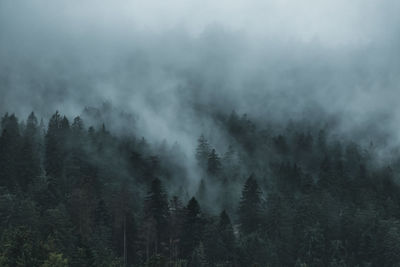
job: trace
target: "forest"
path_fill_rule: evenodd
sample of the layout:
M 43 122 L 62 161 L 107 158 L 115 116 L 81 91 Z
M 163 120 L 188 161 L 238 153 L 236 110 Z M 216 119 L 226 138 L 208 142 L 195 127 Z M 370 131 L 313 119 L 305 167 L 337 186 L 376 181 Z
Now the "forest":
M 314 0 L 300 1 L 278 0 L 112 0 L 0 0 L 0 267 L 392 267 L 400 264 L 400 0 Z
M 224 150 L 217 150 L 205 134 L 199 133 L 196 147 L 192 152 L 196 162 L 195 170 L 188 170 L 187 160 L 178 143 L 154 143 L 135 133 L 121 134 L 114 132 L 98 119 L 86 119 L 91 110 L 86 108 L 81 117 L 69 118 L 56 111 L 48 120 L 38 118 L 33 111 L 27 118 L 17 118 L 13 113 L 6 113 L 1 120 L 0 157 L 0 267 L 28 266 L 35 267 L 98 266 L 210 267 L 247 266 L 400 266 L 400 190 L 396 177 L 396 154 L 393 160 L 382 161 L 375 145 L 337 135 L 327 122 L 323 127 L 300 121 L 288 121 L 280 124 L 252 119 L 250 115 L 231 113 L 214 113 L 210 119 L 220 126 L 227 145 Z M 197 172 L 197 180 L 190 176 L 190 171 Z

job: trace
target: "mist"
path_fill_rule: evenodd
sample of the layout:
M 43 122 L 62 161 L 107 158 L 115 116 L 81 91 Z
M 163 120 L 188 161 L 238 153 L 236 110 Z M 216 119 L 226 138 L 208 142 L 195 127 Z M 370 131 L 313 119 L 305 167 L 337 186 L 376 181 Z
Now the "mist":
M 400 6 L 396 1 L 309 1 L 298 3 L 291 1 L 242 1 L 214 3 L 210 1 L 171 1 L 161 4 L 154 1 L 54 1 L 39 0 L 35 1 L 2 1 L 0 5 L 0 64 L 1 74 L 0 95 L 0 112 L 12 112 L 24 116 L 33 110 L 46 119 L 57 109 L 70 116 L 80 115 L 85 107 L 95 107 L 107 101 L 114 107 L 135 117 L 137 131 L 159 142 L 165 139 L 172 143 L 178 140 L 188 155 L 192 154 L 197 137 L 202 133 L 206 134 L 216 146 L 226 147 L 216 125 L 204 114 L 213 111 L 246 113 L 254 119 L 286 120 L 299 119 L 318 120 L 320 116 L 337 118 L 336 128 L 339 133 L 357 135 L 368 140 L 384 136 L 386 145 L 398 145 L 399 120 L 397 100 L 400 69 L 399 62 L 399 22 L 395 12 Z
M 400 86 L 400 2 L 396 0 L 250 0 L 222 1 L 202 0 L 113 0 L 0 0 L 0 266 L 230 266 L 397 266 L 400 262 Z

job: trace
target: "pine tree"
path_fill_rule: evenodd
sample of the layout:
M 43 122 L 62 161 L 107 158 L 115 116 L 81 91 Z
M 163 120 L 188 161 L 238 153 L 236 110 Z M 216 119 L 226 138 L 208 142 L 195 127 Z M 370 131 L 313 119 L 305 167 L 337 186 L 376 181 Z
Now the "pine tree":
M 63 171 L 64 161 L 66 157 L 66 148 L 67 138 L 69 130 L 69 123 L 66 117 L 62 117 L 57 111 L 51 118 L 49 122 L 48 129 L 45 138 L 45 166 L 46 174 L 53 179 L 60 179 L 62 175 Z
M 220 238 L 222 247 L 221 248 L 220 261 L 225 262 L 229 262 L 232 264 L 234 260 L 235 250 L 235 238 L 232 224 L 230 219 L 228 215 L 225 211 L 222 211 L 219 217 L 218 225 L 217 230 L 218 228 L 219 238 Z
M 325 248 L 325 238 L 323 234 L 323 230 L 318 222 L 313 225 L 305 228 L 303 233 L 303 237 L 298 247 L 299 251 L 298 255 L 301 257 L 301 261 L 307 264 L 307 266 L 326 266 L 327 264 L 326 262 L 327 258 L 325 254 L 326 253 Z
M 202 168 L 205 169 L 207 168 L 208 158 L 208 157 L 210 153 L 210 148 L 208 143 L 204 136 L 205 135 L 201 135 L 198 140 L 198 145 L 196 149 L 196 157 L 198 165 Z
M 242 234 L 249 234 L 254 232 L 258 230 L 260 225 L 261 207 L 262 202 L 260 189 L 253 175 L 251 175 L 245 183 L 243 187 L 241 200 L 239 206 L 239 216 L 240 230 Z
M 231 134 L 235 136 L 240 135 L 242 134 L 243 128 L 242 130 L 242 126 L 240 123 L 240 119 L 238 115 L 235 111 L 232 111 L 228 119 L 227 123 L 228 125 L 228 129 Z
M 0 138 L 0 186 L 5 186 L 11 190 L 15 190 L 17 185 L 18 169 L 18 165 L 19 153 L 21 145 L 21 139 L 19 127 L 18 120 L 14 114 L 10 115 L 6 114 L 1 121 L 1 126 L 2 132 Z
M 317 147 L 319 151 L 322 155 L 327 152 L 327 139 L 325 130 L 321 129 L 318 134 L 317 143 Z
M 204 248 L 204 246 L 202 242 L 200 242 L 193 252 L 190 261 L 190 266 L 197 267 L 205 267 L 209 266 L 207 262 L 205 253 Z
M 119 256 L 126 265 L 131 265 L 137 261 L 137 239 L 138 241 L 137 224 L 133 213 L 134 211 L 130 205 L 133 203 L 132 194 L 129 189 L 127 180 L 120 182 L 120 189 L 113 193 L 113 202 L 111 210 L 113 214 L 112 237 L 113 245 L 115 253 Z
M 169 231 L 169 235 L 170 261 L 176 262 L 179 258 L 179 247 L 181 240 L 182 230 L 183 226 L 184 214 L 185 211 L 182 203 L 178 197 L 174 196 L 170 202 L 170 210 Z
M 216 175 L 220 172 L 221 168 L 221 164 L 220 159 L 215 150 L 216 149 L 212 149 L 211 153 L 208 156 L 207 166 L 207 170 L 208 174 L 215 176 Z
M 85 146 L 87 140 L 83 122 L 80 117 L 76 117 L 73 122 L 71 126 L 70 133 L 70 138 L 67 140 L 68 142 L 67 148 L 68 154 L 64 161 L 64 172 L 65 176 L 63 186 L 67 191 L 82 187 L 82 185 L 86 183 L 90 183 L 96 194 L 99 190 L 99 183 L 97 180 L 97 168 L 90 162 L 88 149 Z
M 206 183 L 204 179 L 201 179 L 200 183 L 198 187 L 198 189 L 196 193 L 196 198 L 199 199 L 200 202 L 205 201 L 206 201 L 207 197 L 207 188 Z
M 289 147 L 286 140 L 285 136 L 281 135 L 279 135 L 273 139 L 275 149 L 278 153 L 282 155 L 286 155 L 289 151 Z
M 154 240 L 148 240 L 153 248 L 154 253 L 163 253 L 168 243 L 168 230 L 169 210 L 167 196 L 162 185 L 161 181 L 157 178 L 152 181 L 150 190 L 147 195 L 145 202 L 145 221 L 150 222 L 154 222 Z
M 21 151 L 19 157 L 19 163 L 18 182 L 22 190 L 26 191 L 29 185 L 31 185 L 35 178 L 39 176 L 41 171 L 40 162 L 39 141 L 38 122 L 36 117 L 33 111 L 28 117 L 25 130 L 23 134 Z
M 185 217 L 183 225 L 183 232 L 182 237 L 181 248 L 182 254 L 184 258 L 189 258 L 194 250 L 200 243 L 202 239 L 203 231 L 203 221 L 201 213 L 200 207 L 196 199 L 193 196 L 190 200 L 185 210 Z

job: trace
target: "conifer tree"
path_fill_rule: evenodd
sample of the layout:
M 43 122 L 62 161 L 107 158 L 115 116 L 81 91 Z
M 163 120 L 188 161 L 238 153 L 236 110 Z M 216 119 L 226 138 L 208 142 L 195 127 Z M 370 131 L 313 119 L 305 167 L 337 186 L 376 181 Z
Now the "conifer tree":
M 64 161 L 66 157 L 66 147 L 65 147 L 69 130 L 69 123 L 66 117 L 62 117 L 57 111 L 51 118 L 49 122 L 48 129 L 45 138 L 45 166 L 46 174 L 53 179 L 61 178 L 63 171 Z
M 181 240 L 182 230 L 183 226 L 184 214 L 185 210 L 181 201 L 177 196 L 174 196 L 170 202 L 170 209 L 169 232 L 169 236 L 170 260 L 175 262 L 178 260 L 180 252 L 179 251 L 179 247 Z
M 260 225 L 261 207 L 262 202 L 260 189 L 253 175 L 251 175 L 247 180 L 244 185 L 242 190 L 242 194 L 239 206 L 239 218 L 240 228 L 241 234 L 249 234 L 258 230 Z
M 33 180 L 40 175 L 41 170 L 40 163 L 39 141 L 38 122 L 36 117 L 33 111 L 28 117 L 25 130 L 23 134 L 21 151 L 18 159 L 19 161 L 18 166 L 19 164 L 18 181 L 20 188 L 24 191 L 26 191 L 29 185 L 32 184 Z
M 183 225 L 183 232 L 182 236 L 181 249 L 183 257 L 188 258 L 191 256 L 194 250 L 200 243 L 202 239 L 203 231 L 203 219 L 202 219 L 200 207 L 196 199 L 193 196 L 190 200 L 185 210 L 185 217 Z
M 208 175 L 209 174 L 214 176 L 216 175 L 220 172 L 221 168 L 221 164 L 220 159 L 215 150 L 216 149 L 212 149 L 212 150 L 208 157 L 207 168 Z
M 234 260 L 235 250 L 235 238 L 232 224 L 230 219 L 228 215 L 224 210 L 220 214 L 217 228 L 222 247 L 220 248 L 221 250 L 220 257 L 220 261 L 225 262 L 229 262 L 232 264 Z
M 196 157 L 198 165 L 202 168 L 205 169 L 207 168 L 208 159 L 210 152 L 210 148 L 208 142 L 205 138 L 204 135 L 201 135 L 198 140 L 198 144 L 196 150 Z
M 162 253 L 165 249 L 168 243 L 168 230 L 169 210 L 167 196 L 161 183 L 160 179 L 156 178 L 152 181 L 150 189 L 145 200 L 145 221 L 149 222 L 153 222 L 154 229 L 154 239 L 152 243 L 153 249 L 155 253 Z
M 1 121 L 1 128 L 2 130 L 0 138 L 0 186 L 5 186 L 11 190 L 15 190 L 17 185 L 16 181 L 18 176 L 18 167 L 19 153 L 21 145 L 21 139 L 19 127 L 18 120 L 14 114 L 10 115 L 6 114 Z

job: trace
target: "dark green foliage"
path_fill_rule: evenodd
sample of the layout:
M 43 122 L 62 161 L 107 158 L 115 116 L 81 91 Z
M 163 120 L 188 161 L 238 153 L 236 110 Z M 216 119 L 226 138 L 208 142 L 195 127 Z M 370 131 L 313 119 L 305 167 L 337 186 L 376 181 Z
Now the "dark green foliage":
M 19 153 L 21 145 L 21 139 L 18 121 L 14 114 L 10 115 L 6 114 L 1 121 L 1 130 L 2 128 L 0 139 L 0 186 L 4 186 L 8 188 L 13 191 L 17 189 L 19 157 Z
M 205 227 L 204 234 L 204 241 L 203 241 L 205 253 L 209 262 L 214 262 L 223 265 L 234 265 L 236 258 L 236 246 L 234 233 L 230 218 L 224 210 L 216 220 L 210 218 Z
M 217 267 L 264 266 L 400 266 L 400 189 L 398 182 L 400 155 L 394 150 L 389 159 L 380 157 L 376 147 L 335 135 L 331 130 L 303 123 L 290 122 L 288 126 L 275 124 L 262 128 L 263 122 L 255 124 L 246 116 L 217 114 L 213 118 L 226 138 L 227 147 L 223 148 L 221 144 L 212 144 L 225 152 L 221 158 L 202 134 L 195 152 L 198 166 L 194 166 L 177 144 L 153 144 L 145 138 L 132 135 L 116 135 L 100 121 L 93 122 L 99 126 L 86 128 L 81 116 L 74 118 L 71 125 L 66 117 L 56 112 L 50 119 L 47 130 L 32 112 L 24 123 L 20 123 L 15 115 L 6 114 L 1 120 L 0 154 L 0 266 L 131 266 L 204 266 Z
M 150 250 L 151 254 L 156 253 L 154 254 L 162 253 L 166 254 L 166 247 L 168 243 L 168 230 L 169 212 L 168 201 L 167 196 L 164 190 L 160 180 L 157 178 L 152 181 L 151 185 L 150 190 L 147 195 L 145 200 L 144 215 L 144 222 L 146 231 L 149 231 L 149 235 L 146 238 L 146 250 Z
M 190 258 L 195 249 L 198 247 L 203 237 L 203 228 L 204 223 L 201 212 L 200 207 L 196 199 L 193 196 L 190 200 L 185 209 L 181 246 L 181 251 L 184 258 Z
M 198 163 L 201 168 L 206 168 L 207 166 L 208 159 L 210 152 L 210 148 L 208 142 L 205 138 L 204 135 L 201 135 L 198 140 L 198 145 L 196 149 L 196 158 Z
M 207 170 L 207 172 L 211 175 L 216 175 L 220 172 L 221 168 L 221 164 L 220 159 L 215 150 L 216 149 L 212 149 L 212 150 L 208 157 Z
M 256 180 L 252 174 L 247 180 L 243 187 L 241 200 L 239 206 L 239 221 L 241 233 L 246 234 L 254 233 L 259 229 L 261 222 L 261 211 L 262 213 L 261 207 L 262 203 L 261 202 L 261 192 Z
M 40 136 L 38 130 L 38 122 L 36 117 L 33 111 L 29 116 L 27 120 L 25 129 L 23 133 L 20 154 L 18 160 L 18 183 L 21 189 L 26 192 L 29 186 L 32 186 L 33 181 L 41 174 L 40 159 L 40 149 L 39 142 Z
M 69 123 L 67 117 L 62 117 L 57 111 L 51 118 L 49 122 L 48 129 L 45 138 L 45 168 L 47 175 L 53 179 L 61 178 L 63 174 L 63 166 L 66 155 L 67 148 L 66 146 L 67 140 L 69 133 Z
M 26 227 L 17 227 L 11 228 L 3 232 L 1 241 L 0 252 L 0 266 L 9 267 L 39 266 L 40 261 L 43 255 L 41 255 L 42 252 L 40 246 L 39 240 L 35 233 Z

